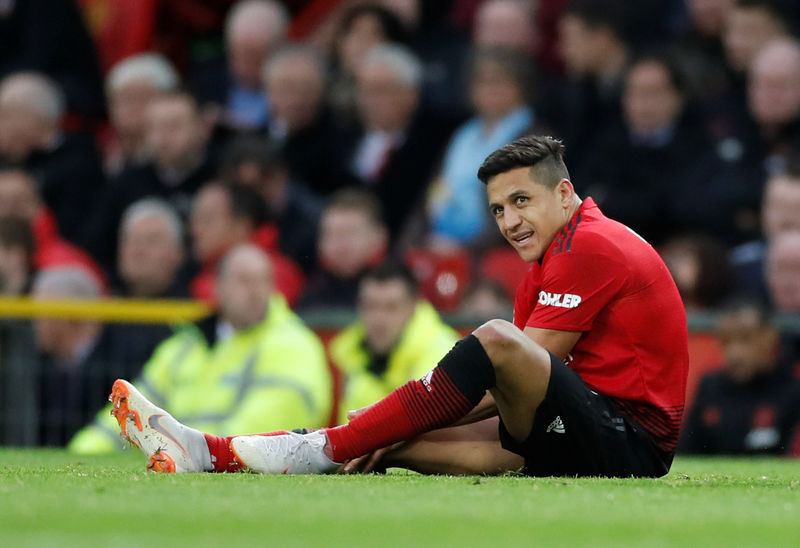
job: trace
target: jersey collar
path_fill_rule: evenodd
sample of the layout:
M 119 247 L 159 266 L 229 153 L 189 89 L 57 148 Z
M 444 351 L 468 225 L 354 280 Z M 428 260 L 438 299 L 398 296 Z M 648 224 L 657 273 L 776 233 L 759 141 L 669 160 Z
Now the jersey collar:
M 585 216 L 587 211 L 594 209 L 599 209 L 595 202 L 591 197 L 586 197 L 570 219 L 557 234 L 539 261 L 542 265 L 547 258 L 564 251 L 571 251 L 571 246 L 572 238 L 577 227 Z

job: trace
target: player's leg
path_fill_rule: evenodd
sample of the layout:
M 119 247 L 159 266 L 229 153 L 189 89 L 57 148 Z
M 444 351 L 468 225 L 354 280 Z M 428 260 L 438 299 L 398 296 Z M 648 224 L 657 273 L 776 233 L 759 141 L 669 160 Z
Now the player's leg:
M 230 449 L 231 438 L 213 436 L 183 425 L 166 411 L 154 405 L 130 383 L 124 380 L 117 380 L 114 384 L 109 398 L 113 403 L 112 412 L 120 425 L 122 437 L 143 451 L 149 459 L 148 470 L 159 472 L 217 472 L 234 471 L 241 468 Z M 257 435 L 267 436 L 289 434 L 285 430 Z
M 425 474 L 468 475 L 477 474 L 494 475 L 520 470 L 524 464 L 524 458 L 502 448 L 498 432 L 498 418 L 493 418 L 471 424 L 435 430 L 422 435 L 385 454 L 379 464 L 382 468 L 399 467 Z
M 487 353 L 494 367 L 495 373 L 495 384 L 490 390 L 501 417 L 506 428 L 513 438 L 521 441 L 527 438 L 532 428 L 537 409 L 546 396 L 550 378 L 551 366 L 551 355 L 542 347 L 509 322 L 501 320 L 492 320 L 478 328 L 474 333 Z
M 249 468 L 263 473 L 301 473 L 300 469 L 318 472 L 333 472 L 341 463 L 403 440 L 407 440 L 429 431 L 451 425 L 468 414 L 490 389 L 495 396 L 501 416 L 508 423 L 515 438 L 525 439 L 529 433 L 537 407 L 546 394 L 550 368 L 550 355 L 510 323 L 499 320 L 492 320 L 462 340 L 440 361 L 438 366 L 419 381 L 410 381 L 354 418 L 349 424 L 308 436 L 308 442 L 302 437 L 282 436 L 271 438 L 236 437 L 231 445 L 239 460 Z M 328 457 L 328 462 L 316 469 L 308 464 L 312 461 L 321 462 L 317 454 L 322 452 Z

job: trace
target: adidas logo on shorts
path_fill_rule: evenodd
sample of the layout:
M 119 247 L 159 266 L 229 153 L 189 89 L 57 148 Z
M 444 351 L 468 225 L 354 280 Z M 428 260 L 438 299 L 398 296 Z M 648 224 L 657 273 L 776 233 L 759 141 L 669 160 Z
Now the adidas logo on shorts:
M 562 420 L 560 416 L 557 416 L 553 421 L 547 428 L 545 433 L 553 432 L 561 434 L 565 434 L 565 428 Z

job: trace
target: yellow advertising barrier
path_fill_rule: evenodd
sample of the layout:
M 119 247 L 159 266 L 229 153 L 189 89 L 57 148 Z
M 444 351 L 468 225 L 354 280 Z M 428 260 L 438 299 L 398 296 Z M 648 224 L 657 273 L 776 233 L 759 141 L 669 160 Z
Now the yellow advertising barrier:
M 0 297 L 0 317 L 25 319 L 46 317 L 51 318 L 55 317 L 69 319 L 91 319 L 108 322 L 133 323 L 153 323 L 160 324 L 193 321 L 209 314 L 212 308 L 202 302 L 183 300 L 139 300 L 114 298 L 95 300 L 55 300 L 33 299 L 25 297 L 16 297 L 12 298 Z

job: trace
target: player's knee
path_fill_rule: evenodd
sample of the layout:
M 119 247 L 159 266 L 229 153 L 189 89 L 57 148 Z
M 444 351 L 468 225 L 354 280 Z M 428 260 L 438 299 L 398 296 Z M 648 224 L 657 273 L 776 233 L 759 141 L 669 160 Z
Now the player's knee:
M 504 320 L 494 319 L 485 323 L 475 330 L 473 334 L 479 341 L 490 357 L 512 350 L 519 345 L 518 334 L 514 331 L 517 331 L 513 324 Z

